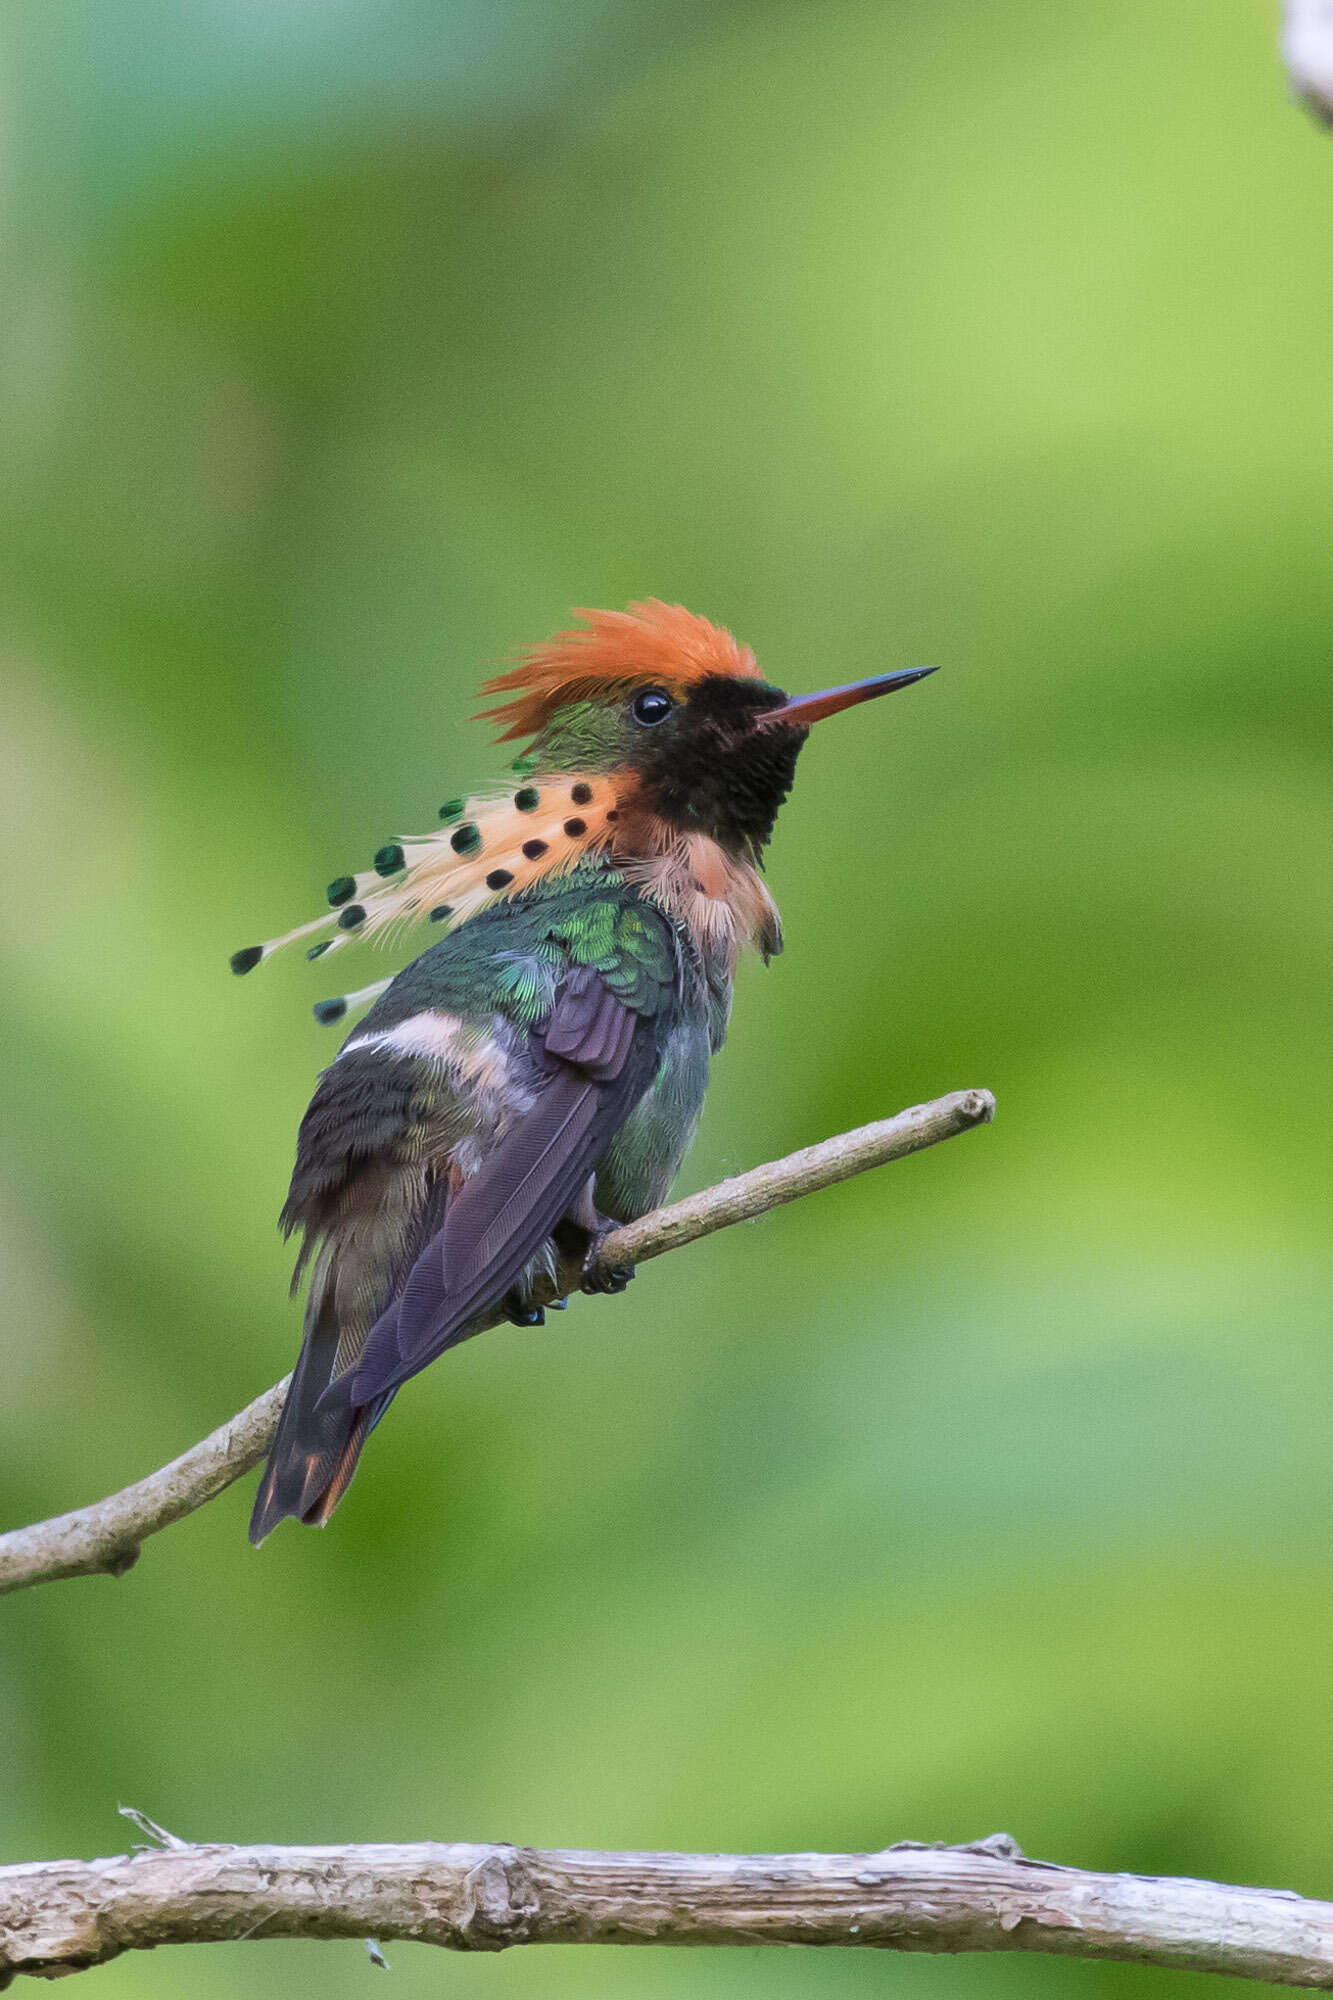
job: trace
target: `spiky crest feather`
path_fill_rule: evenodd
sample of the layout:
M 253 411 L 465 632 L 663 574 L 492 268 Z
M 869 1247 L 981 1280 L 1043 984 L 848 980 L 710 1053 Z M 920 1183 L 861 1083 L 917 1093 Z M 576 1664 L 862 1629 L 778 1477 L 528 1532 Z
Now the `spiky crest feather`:
M 563 704 L 640 681 L 660 682 L 673 692 L 687 690 L 691 684 L 711 674 L 756 678 L 761 674 L 752 652 L 739 644 L 730 632 L 677 605 L 649 599 L 632 602 L 624 612 L 578 608 L 573 615 L 585 621 L 585 628 L 568 630 L 525 650 L 519 665 L 485 682 L 482 692 L 510 695 L 514 698 L 479 712 L 482 718 L 503 721 L 500 741 L 536 736 Z

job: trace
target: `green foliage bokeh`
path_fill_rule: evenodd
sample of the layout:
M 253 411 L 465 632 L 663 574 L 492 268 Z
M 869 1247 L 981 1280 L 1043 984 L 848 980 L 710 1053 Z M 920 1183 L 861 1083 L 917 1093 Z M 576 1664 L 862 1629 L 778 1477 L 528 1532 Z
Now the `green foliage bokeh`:
M 812 738 L 771 855 L 789 951 L 768 974 L 747 968 L 687 1185 L 956 1086 L 994 1088 L 997 1125 L 646 1268 L 627 1298 L 468 1345 L 402 1397 L 331 1531 L 245 1546 L 249 1483 L 151 1545 L 131 1576 L 33 1591 L 0 1609 L 0 1837 L 4 1860 L 116 1850 L 121 1800 L 200 1840 L 499 1839 L 554 1845 L 846 1849 L 1011 1830 L 1037 1855 L 1332 1892 L 1333 1356 L 1329 1351 L 1330 537 L 1333 144 L 1285 101 L 1271 4 L 914 4 L 227 4 L 22 0 L 6 12 L 0 363 L 6 1120 L 0 1160 L 0 1503 L 6 1525 L 88 1500 L 172 1455 L 289 1366 L 299 1329 L 273 1224 L 311 1079 L 336 1045 L 309 1017 L 330 982 L 297 956 L 232 982 L 227 951 L 318 911 L 323 883 L 499 767 L 471 698 L 485 666 L 588 604 L 658 593 L 730 623 L 794 689 L 929 660 L 939 677 Z M 1161 1972 L 1026 1959 L 912 1961 L 868 1953 L 544 1951 L 462 1962 L 395 1947 L 395 1995 L 1185 1995 L 1203 1984 Z M 126 1960 L 95 1977 L 106 1996 L 356 1995 L 379 1978 L 356 1946 L 241 1946 Z

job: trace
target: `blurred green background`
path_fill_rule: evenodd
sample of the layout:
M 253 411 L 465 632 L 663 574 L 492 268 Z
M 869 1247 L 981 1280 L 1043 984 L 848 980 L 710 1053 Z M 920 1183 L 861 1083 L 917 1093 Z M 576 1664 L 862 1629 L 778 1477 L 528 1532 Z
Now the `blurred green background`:
M 13 0 L 3 19 L 0 379 L 6 1119 L 0 1163 L 0 1517 L 9 1525 L 95 1497 L 180 1450 L 288 1367 L 299 1334 L 274 1221 L 311 1082 L 338 1043 L 309 1016 L 331 982 L 294 955 L 237 984 L 227 952 L 319 910 L 324 882 L 501 765 L 471 710 L 486 665 L 592 604 L 654 592 L 733 625 L 778 682 L 801 689 L 926 659 L 947 670 L 907 701 L 841 721 L 812 741 L 771 854 L 788 955 L 745 972 L 688 1186 L 955 1086 L 997 1091 L 996 1126 L 646 1268 L 628 1298 L 466 1346 L 402 1397 L 331 1532 L 244 1542 L 251 1481 L 153 1544 L 131 1576 L 47 1587 L 0 1606 L 0 1839 L 5 1859 L 116 1851 L 123 1800 L 198 1840 L 476 1839 L 757 1850 L 966 1839 L 1007 1827 L 1034 1853 L 1085 1865 L 1235 1878 L 1333 1896 L 1333 1353 L 1329 1350 L 1330 528 L 1333 143 L 1285 100 L 1271 2 L 788 4 Z M 392 1992 L 406 1996 L 1187 1996 L 1213 1981 L 1037 1958 L 910 1960 L 869 1953 L 525 1951 L 465 1961 L 396 1946 Z M 357 1945 L 281 1945 L 129 1958 L 95 1977 L 105 1996 L 343 1996 L 379 1986 Z

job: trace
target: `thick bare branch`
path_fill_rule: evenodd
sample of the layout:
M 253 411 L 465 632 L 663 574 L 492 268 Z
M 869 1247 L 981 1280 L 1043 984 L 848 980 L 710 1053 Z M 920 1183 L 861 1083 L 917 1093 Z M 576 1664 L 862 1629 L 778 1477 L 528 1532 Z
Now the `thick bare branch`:
M 272 1440 L 289 1378 L 284 1378 L 203 1440 L 144 1479 L 88 1506 L 0 1535 L 0 1595 L 51 1580 L 102 1573 L 120 1574 L 133 1565 L 144 1539 L 206 1504 L 260 1461 Z M 607 1267 L 642 1262 L 853 1175 L 945 1140 L 993 1118 L 994 1098 L 985 1090 L 957 1092 L 841 1135 L 721 1183 L 684 1201 L 659 1209 L 603 1239 L 600 1261 Z M 566 1290 L 577 1283 L 578 1272 L 570 1268 L 560 1274 Z M 474 1333 L 498 1319 L 492 1315 L 477 1322 Z
M 908 1843 L 870 1854 L 737 1855 L 562 1851 L 468 1844 L 366 1845 L 292 1848 L 183 1845 L 89 1862 L 61 1861 L 0 1868 L 0 1986 L 21 1973 L 50 1977 L 102 1963 L 124 1952 L 161 1945 L 277 1938 L 411 1940 L 457 1950 L 495 1951 L 518 1944 L 817 1945 L 950 1953 L 1022 1950 L 1209 1971 L 1294 1987 L 1333 1988 L 1333 1905 L 1276 1892 L 1189 1880 L 1088 1872 L 1027 1860 L 1008 1835 L 969 1846 L 943 1849 Z

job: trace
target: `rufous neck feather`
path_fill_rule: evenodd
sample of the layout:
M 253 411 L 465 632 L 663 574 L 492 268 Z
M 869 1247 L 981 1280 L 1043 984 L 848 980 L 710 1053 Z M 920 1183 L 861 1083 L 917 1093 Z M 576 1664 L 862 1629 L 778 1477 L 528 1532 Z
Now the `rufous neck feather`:
M 783 950 L 780 913 L 756 866 L 749 859 L 728 854 L 721 844 L 703 833 L 681 834 L 657 821 L 645 851 L 623 857 L 624 872 L 662 907 L 671 919 L 689 931 L 706 957 L 720 956 L 729 974 L 734 972 L 742 949 L 757 949 L 766 963 Z

